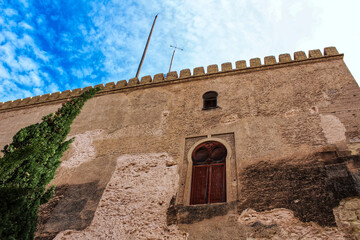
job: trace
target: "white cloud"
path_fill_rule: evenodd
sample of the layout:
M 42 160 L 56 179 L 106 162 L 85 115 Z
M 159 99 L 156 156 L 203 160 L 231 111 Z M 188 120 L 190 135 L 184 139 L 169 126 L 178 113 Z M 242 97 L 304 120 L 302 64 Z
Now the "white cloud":
M 23 71 L 28 71 L 37 70 L 38 68 L 37 64 L 30 58 L 25 56 L 21 56 L 18 58 L 18 62 L 21 67 Z
M 80 68 L 73 68 L 71 69 L 72 75 L 73 75 L 80 79 L 84 78 L 91 75 L 93 71 L 94 70 L 90 67 L 82 67 Z
M 38 48 L 34 42 L 33 38 L 29 35 L 24 33 L 24 31 L 32 30 L 32 26 L 24 20 L 17 22 L 19 18 L 19 12 L 11 8 L 2 10 L 0 8 L 0 12 L 8 16 L 5 19 L 1 18 L 2 26 L 0 30 L 0 87 L 2 90 L 0 100 L 1 101 L 12 99 L 28 97 L 35 94 L 31 91 L 35 87 L 44 87 L 43 79 L 45 75 L 38 72 L 41 64 L 49 60 L 49 56 L 43 51 Z
M 35 95 L 43 95 L 44 93 L 44 91 L 42 89 L 38 88 L 34 88 L 33 91 Z
M 27 8 L 28 6 L 29 5 L 27 0 L 19 0 L 24 6 L 25 7 Z
M 34 85 L 34 86 L 38 87 L 43 85 L 43 83 L 42 79 L 37 72 L 33 71 L 32 70 L 29 74 L 29 78 L 30 77 L 32 82 Z
M 45 91 L 75 86 L 83 87 L 95 79 L 99 70 L 106 72 L 104 82 L 130 79 L 135 75 L 155 14 L 160 13 L 157 21 L 140 76 L 167 72 L 173 50 L 168 45 L 177 45 L 185 50 L 176 52 L 172 69 L 178 71 L 184 68 L 191 68 L 240 60 L 284 53 L 292 53 L 296 51 L 336 46 L 340 52 L 345 52 L 345 61 L 356 78 L 360 80 L 360 71 L 358 65 L 360 29 L 351 25 L 360 21 L 360 16 L 357 12 L 360 6 L 360 1 L 350 0 L 340 2 L 333 0 L 307 0 L 299 1 L 277 0 L 198 0 L 168 1 L 154 0 L 138 0 L 134 1 L 116 0 L 90 2 L 92 9 L 88 14 L 90 19 L 84 20 L 74 15 L 70 23 L 75 31 L 56 31 L 46 22 L 49 17 L 58 22 L 60 14 L 51 12 L 52 16 L 46 16 L 29 10 L 25 17 L 19 23 L 19 16 L 24 16 L 23 12 L 10 8 L 2 10 L 6 18 L 0 17 L 1 28 L 0 33 L 0 82 L 10 76 L 14 82 L 30 83 Z M 38 25 L 44 26 L 42 36 L 49 48 L 61 49 L 64 54 L 59 57 L 44 51 L 32 35 L 40 31 L 31 23 L 30 18 Z M 45 86 L 44 82 L 51 83 L 51 77 L 42 70 L 43 65 L 52 69 L 62 78 L 58 80 L 58 88 Z M 69 67 L 60 64 L 65 54 L 67 62 L 76 63 Z M 94 55 L 99 50 L 105 57 L 94 60 Z M 84 80 L 68 83 L 72 75 Z M 27 0 L 21 0 L 25 7 L 29 7 Z M 78 44 L 78 40 L 85 44 Z M 89 20 L 93 24 L 88 25 Z M 34 94 L 36 90 L 30 90 Z
M 4 11 L 5 14 L 10 17 L 14 15 L 18 15 L 18 12 L 14 9 L 10 8 L 6 8 Z
M 20 22 L 19 25 L 21 27 L 28 30 L 33 30 L 33 27 L 28 24 L 25 22 Z
M 0 45 L 0 60 L 4 63 L 8 65 L 11 69 L 13 71 L 19 70 L 20 68 L 19 64 L 18 63 L 15 59 L 16 55 L 15 54 L 15 49 L 13 45 L 8 42 L 9 43 L 3 44 L 5 45 Z
M 48 93 L 52 93 L 60 91 L 59 90 L 59 86 L 57 84 L 53 83 L 51 83 L 46 89 Z
M 16 41 L 17 39 L 17 35 L 14 33 L 10 31 L 5 30 L 5 31 L 2 32 L 2 33 L 7 40 L 10 41 Z
M 0 65 L 0 80 L 1 78 L 5 78 L 9 79 L 10 77 L 10 75 L 7 69 L 1 64 Z

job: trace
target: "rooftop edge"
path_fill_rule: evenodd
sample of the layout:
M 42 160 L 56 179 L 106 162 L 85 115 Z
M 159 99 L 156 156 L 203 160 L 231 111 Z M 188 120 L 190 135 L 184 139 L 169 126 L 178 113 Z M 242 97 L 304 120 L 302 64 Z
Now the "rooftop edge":
M 124 80 L 118 81 L 117 83 L 113 82 L 95 85 L 94 87 L 100 87 L 101 91 L 97 93 L 102 95 L 102 93 L 111 92 L 115 90 L 136 87 L 138 86 L 156 84 L 162 82 L 167 82 L 179 79 L 217 74 L 220 73 L 230 72 L 236 70 L 241 70 L 259 68 L 278 65 L 286 63 L 299 62 L 306 60 L 318 59 L 325 58 L 329 56 L 334 56 L 341 55 L 335 47 L 325 47 L 323 54 L 319 49 L 309 50 L 307 57 L 304 51 L 295 52 L 292 59 L 289 53 L 280 54 L 277 62 L 275 56 L 268 56 L 264 57 L 263 64 L 260 58 L 253 58 L 249 60 L 249 65 L 248 67 L 245 60 L 236 61 L 234 69 L 231 62 L 221 64 L 220 68 L 215 64 L 207 66 L 206 74 L 204 67 L 197 67 L 193 69 L 193 73 L 192 75 L 190 69 L 182 69 L 179 74 L 175 71 L 170 72 L 165 75 L 163 73 L 155 74 L 153 78 L 150 75 L 141 77 L 140 81 L 137 77 L 129 79 L 128 81 Z M 88 87 L 69 90 L 31 97 L 4 102 L 0 102 L 0 111 L 17 108 L 49 102 L 55 102 L 76 97 L 88 89 L 92 88 L 92 86 L 88 86 Z

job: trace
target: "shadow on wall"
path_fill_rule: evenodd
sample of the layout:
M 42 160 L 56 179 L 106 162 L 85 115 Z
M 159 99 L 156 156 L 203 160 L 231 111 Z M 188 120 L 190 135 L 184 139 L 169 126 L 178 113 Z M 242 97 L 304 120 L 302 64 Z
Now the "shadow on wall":
M 348 197 L 359 196 L 360 176 L 360 156 L 348 156 L 340 157 L 336 151 L 317 153 L 294 163 L 294 159 L 283 159 L 276 163 L 262 162 L 249 166 L 240 173 L 239 178 L 239 183 L 241 187 L 237 202 L 213 205 L 173 206 L 169 213 L 168 219 L 172 219 L 168 223 L 190 224 L 214 217 L 219 216 L 223 216 L 236 209 L 239 214 L 249 208 L 259 211 L 264 211 L 276 208 L 284 208 L 292 210 L 297 218 L 304 222 L 315 222 L 322 226 L 336 226 L 333 209 L 338 206 L 341 200 Z
M 35 240 L 45 240 L 52 239 L 60 232 L 69 229 L 78 230 L 82 230 L 89 226 L 94 216 L 95 211 L 103 193 L 104 189 L 98 186 L 99 180 L 85 184 L 71 185 L 63 185 L 56 187 L 54 196 L 52 198 L 49 202 L 41 206 L 39 211 L 38 228 Z

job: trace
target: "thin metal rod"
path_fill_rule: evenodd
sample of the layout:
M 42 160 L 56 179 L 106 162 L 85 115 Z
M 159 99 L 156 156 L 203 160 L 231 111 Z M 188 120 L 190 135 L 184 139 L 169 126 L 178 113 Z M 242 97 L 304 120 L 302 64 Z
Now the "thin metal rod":
M 154 17 L 156 18 L 154 19 L 152 27 L 149 35 L 147 41 L 142 57 L 137 71 L 136 76 L 137 77 L 139 76 L 142 65 L 145 57 L 148 46 L 152 35 L 153 30 L 158 14 Z
M 169 71 L 167 72 L 171 72 L 171 69 L 174 56 L 176 49 L 174 49 L 172 56 L 172 58 L 170 64 Z
M 168 72 L 172 71 L 171 70 L 172 64 L 174 57 L 174 56 L 176 49 L 178 49 L 182 51 L 184 50 L 180 48 L 179 48 L 176 46 L 174 46 L 170 45 L 170 47 L 174 48 L 173 55 L 172 53 L 172 58 L 170 64 L 169 71 Z

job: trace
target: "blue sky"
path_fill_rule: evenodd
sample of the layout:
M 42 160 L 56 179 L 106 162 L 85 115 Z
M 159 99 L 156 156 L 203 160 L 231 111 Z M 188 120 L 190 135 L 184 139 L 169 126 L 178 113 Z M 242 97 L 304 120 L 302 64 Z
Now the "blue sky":
M 360 16 L 358 12 L 360 5 L 358 0 L 309 0 L 185 0 L 181 1 L 169 0 L 106 0 L 102 1 L 80 0 L 0 0 L 0 102 L 109 82 L 114 82 L 134 77 L 155 15 L 159 14 L 144 64 L 140 76 L 151 75 L 168 71 L 172 50 L 169 45 L 177 45 L 185 50 L 176 53 L 172 69 L 178 71 L 182 69 L 236 61 L 285 53 L 291 53 L 301 50 L 322 49 L 328 46 L 336 46 L 341 53 L 345 53 L 345 62 L 356 79 L 360 81 L 359 57 L 360 53 Z

